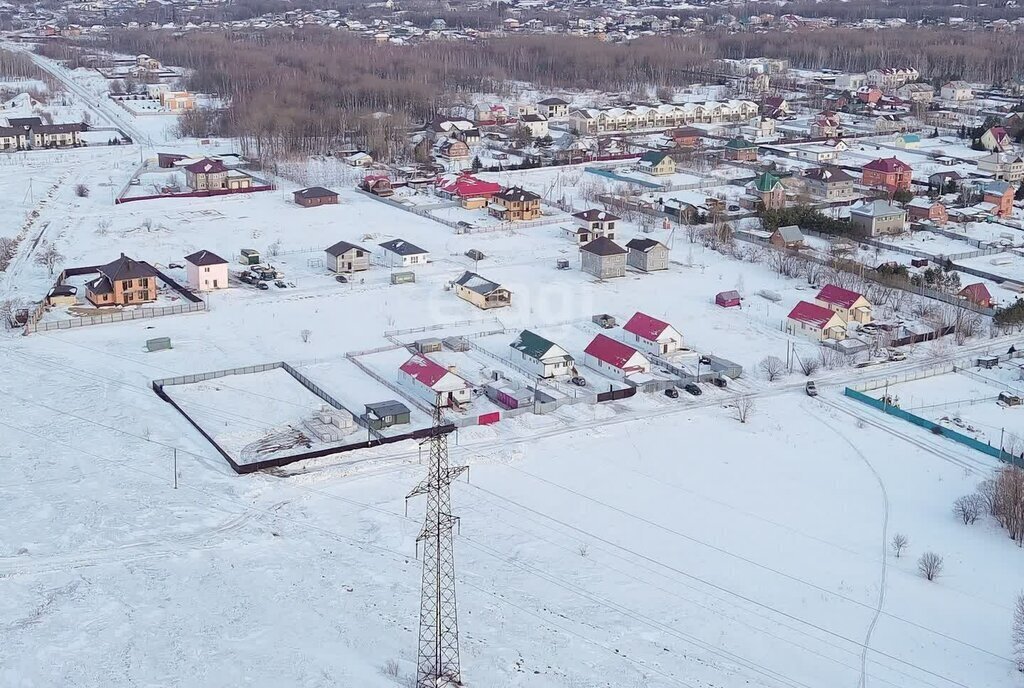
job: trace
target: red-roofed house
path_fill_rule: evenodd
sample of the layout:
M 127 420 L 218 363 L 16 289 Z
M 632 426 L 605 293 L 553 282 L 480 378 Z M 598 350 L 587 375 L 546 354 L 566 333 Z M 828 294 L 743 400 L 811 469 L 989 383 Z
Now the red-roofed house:
M 841 340 L 846 338 L 846 325 L 841 316 L 828 308 L 805 301 L 800 301 L 792 310 L 786 319 L 785 330 L 790 334 L 806 336 L 817 341 L 822 341 L 828 339 Z
M 194 190 L 213 189 L 225 189 L 227 185 L 228 168 L 219 160 L 212 160 L 208 158 L 204 158 L 185 167 L 187 185 Z
M 982 283 L 975 283 L 965 286 L 957 295 L 981 307 L 988 308 L 992 307 L 992 297 L 987 287 Z
M 627 335 L 624 339 L 631 343 L 635 342 L 638 348 L 656 355 L 664 355 L 678 350 L 682 344 L 682 337 L 678 330 L 669 324 L 640 312 L 636 312 L 623 327 Z
M 1004 152 L 1013 149 L 1013 141 L 1007 132 L 1003 127 L 993 127 L 985 131 L 981 137 L 980 141 L 986 150 L 997 152 Z
M 650 363 L 644 355 L 632 347 L 599 333 L 584 350 L 584 362 L 587 366 L 599 371 L 622 378 L 639 373 L 646 373 L 650 371 Z
M 903 190 L 909 190 L 912 177 L 912 168 L 894 156 L 890 158 L 877 159 L 870 162 L 862 167 L 862 183 L 867 186 L 876 187 L 883 187 L 890 191 Z
M 365 191 L 381 197 L 387 197 L 393 195 L 394 192 L 392 183 L 388 175 L 366 175 L 359 186 Z
M 839 314 L 846 323 L 853 321 L 864 324 L 871 322 L 872 316 L 871 312 L 872 306 L 862 294 L 830 284 L 829 283 L 821 289 L 815 298 L 815 302 L 820 306 L 827 308 Z
M 432 405 L 436 403 L 443 407 L 448 407 L 469 403 L 472 397 L 472 385 L 453 371 L 422 355 L 416 353 L 399 368 L 399 382 L 411 391 Z
M 471 209 L 483 208 L 488 204 L 493 196 L 502 190 L 500 184 L 485 181 L 464 173 L 455 175 L 445 175 L 437 178 L 435 185 L 437 195 L 452 200 L 459 200 L 464 208 Z

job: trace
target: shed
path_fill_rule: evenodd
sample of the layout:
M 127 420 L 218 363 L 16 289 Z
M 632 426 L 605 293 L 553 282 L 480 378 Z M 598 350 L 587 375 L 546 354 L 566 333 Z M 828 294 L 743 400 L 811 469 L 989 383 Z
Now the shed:
M 364 418 L 371 429 L 379 430 L 396 425 L 409 424 L 411 412 L 409 408 L 401 402 L 394 400 L 389 400 L 365 405 Z
M 724 308 L 741 306 L 741 297 L 736 289 L 717 293 L 715 300 L 716 305 Z
M 411 283 L 415 283 L 416 279 L 415 272 L 409 271 L 400 271 L 391 273 L 390 278 L 390 283 L 393 285 Z
M 146 341 L 146 348 L 147 352 L 153 352 L 163 350 L 167 350 L 172 348 L 171 339 L 168 337 L 159 337 L 157 338 L 152 338 Z
M 46 299 L 46 304 L 52 306 L 74 306 L 77 302 L 77 287 L 70 285 L 56 285 L 49 292 Z
M 414 341 L 414 347 L 417 352 L 422 353 L 429 353 L 441 351 L 443 347 L 442 340 L 438 338 L 426 338 Z
M 261 256 L 258 250 L 242 248 L 240 252 L 239 262 L 243 265 L 258 265 L 261 261 Z

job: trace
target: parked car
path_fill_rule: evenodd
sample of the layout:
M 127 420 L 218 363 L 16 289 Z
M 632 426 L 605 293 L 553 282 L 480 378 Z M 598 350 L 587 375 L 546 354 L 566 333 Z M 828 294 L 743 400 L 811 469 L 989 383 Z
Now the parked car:
M 587 383 L 586 379 L 582 376 L 577 375 L 570 378 L 570 382 L 574 385 L 582 387 L 586 387 Z
M 256 285 L 258 289 L 263 290 L 267 290 L 269 289 L 269 285 L 265 282 L 263 281 L 259 281 Z
M 141 180 L 138 178 L 132 178 L 129 183 L 129 184 L 134 186 L 141 185 Z
M 719 388 L 727 388 L 727 381 L 725 377 L 716 377 L 711 379 L 711 383 L 715 386 Z
M 239 279 L 243 282 L 249 284 L 255 284 L 255 279 L 249 272 L 243 272 L 239 275 Z
M 735 212 L 741 210 L 740 206 L 735 204 L 731 204 L 727 206 L 727 210 L 733 212 Z
M 694 396 L 701 396 L 702 392 L 701 388 L 697 384 L 693 383 L 687 383 L 684 387 L 685 391 Z
M 805 390 L 808 396 L 814 397 L 818 395 L 818 392 L 814 381 L 808 381 L 805 385 Z
M 288 286 L 283 280 L 277 279 L 274 283 L 276 287 L 281 288 L 287 288 Z
M 679 394 L 677 389 L 673 387 L 664 390 L 664 394 L 668 397 L 673 399 L 678 398 Z
M 344 275 L 335 275 L 335 280 L 340 283 L 348 283 L 348 278 Z
M 904 361 L 907 357 L 905 353 L 901 351 L 894 349 L 888 349 L 887 351 L 888 361 Z

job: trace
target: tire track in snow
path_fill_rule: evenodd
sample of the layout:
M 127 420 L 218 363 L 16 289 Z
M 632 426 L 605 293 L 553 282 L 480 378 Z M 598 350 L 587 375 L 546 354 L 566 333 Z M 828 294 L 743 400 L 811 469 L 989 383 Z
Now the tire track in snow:
M 834 431 L 862 460 L 874 477 L 878 485 L 883 498 L 883 512 L 881 542 L 881 566 L 878 597 L 872 619 L 866 630 L 861 653 L 861 664 L 858 688 L 867 688 L 867 658 L 873 633 L 883 610 L 885 599 L 887 572 L 887 560 L 888 527 L 890 511 L 890 500 L 883 480 L 866 455 L 840 430 L 834 425 L 827 423 L 816 410 L 812 410 L 811 415 L 828 428 Z

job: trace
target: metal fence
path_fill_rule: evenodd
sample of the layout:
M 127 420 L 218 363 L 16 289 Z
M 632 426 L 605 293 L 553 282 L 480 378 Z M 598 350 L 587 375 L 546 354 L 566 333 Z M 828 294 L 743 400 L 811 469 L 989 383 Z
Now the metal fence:
M 1015 456 L 1002 447 L 996 447 L 917 415 L 879 399 L 872 398 L 854 389 L 847 387 L 844 392 L 845 396 L 882 411 L 887 414 L 904 420 L 980 452 L 1018 466 L 1024 466 L 1024 456 L 1020 457 Z
M 181 304 L 163 307 L 141 308 L 133 310 L 123 310 L 113 313 L 91 316 L 83 316 L 68 320 L 63 320 L 44 322 L 27 323 L 25 327 L 25 334 L 54 330 L 62 330 L 88 326 L 159 317 L 168 315 L 208 310 L 205 302 L 201 301 L 197 303 Z

